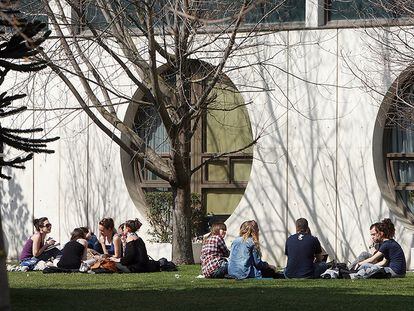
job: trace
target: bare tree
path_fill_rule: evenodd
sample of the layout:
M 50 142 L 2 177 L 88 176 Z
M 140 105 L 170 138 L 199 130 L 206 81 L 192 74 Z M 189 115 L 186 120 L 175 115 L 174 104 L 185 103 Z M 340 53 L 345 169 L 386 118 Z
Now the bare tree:
M 153 0 L 98 0 L 94 1 L 62 0 L 51 1 L 42 0 L 51 25 L 60 43 L 42 54 L 43 58 L 68 87 L 84 110 L 100 129 L 130 155 L 131 159 L 169 184 L 173 194 L 173 260 L 177 263 L 192 263 L 191 233 L 190 186 L 191 177 L 209 162 L 232 153 L 241 153 L 256 143 L 260 137 L 260 133 L 240 148 L 214 154 L 197 166 L 191 166 L 191 140 L 200 128 L 202 118 L 212 110 L 227 109 L 218 105 L 216 89 L 231 84 L 226 75 L 226 70 L 237 70 L 227 64 L 232 58 L 242 56 L 252 45 L 251 40 L 270 15 L 276 15 L 286 1 L 235 1 Z M 169 148 L 168 156 L 163 156 L 148 144 L 146 139 L 119 117 L 116 106 L 125 102 L 133 102 L 143 111 L 148 108 L 155 112 L 156 118 L 165 129 Z M 122 72 L 126 84 L 133 85 L 142 96 L 136 97 L 123 93 L 113 85 L 111 75 Z M 73 77 L 79 78 L 85 97 L 76 86 Z M 128 140 L 122 140 L 119 133 Z M 246 19 L 250 24 L 246 28 Z
M 36 21 L 29 22 L 23 18 L 19 17 L 19 12 L 13 9 L 13 1 L 0 1 L 1 17 L 0 24 L 4 30 L 8 29 L 8 32 L 3 32 L 1 36 L 0 51 L 0 86 L 4 82 L 7 74 L 11 71 L 22 73 L 35 72 L 45 68 L 45 62 L 32 60 L 33 57 L 40 52 L 40 46 L 46 39 L 50 33 L 49 31 L 43 32 L 45 24 Z M 41 128 L 30 128 L 26 129 L 5 127 L 0 124 L 0 179 L 10 179 L 11 177 L 2 173 L 2 168 L 7 167 L 20 169 L 24 169 L 24 163 L 32 159 L 34 153 L 53 153 L 53 150 L 47 149 L 47 143 L 58 139 L 58 137 L 50 138 L 37 138 L 25 137 L 25 135 L 30 135 L 43 131 Z M 4 243 L 1 216 L 0 214 L 0 310 L 10 310 L 10 305 L 7 272 L 6 271 L 6 260 L 7 256 Z M 7 91 L 0 94 L 0 118 L 6 118 L 20 113 L 28 109 L 24 106 L 17 108 L 11 108 L 12 102 L 26 96 L 25 94 L 7 95 Z M 10 149 L 14 149 L 24 153 L 24 155 L 15 157 L 12 159 L 5 159 L 4 152 Z

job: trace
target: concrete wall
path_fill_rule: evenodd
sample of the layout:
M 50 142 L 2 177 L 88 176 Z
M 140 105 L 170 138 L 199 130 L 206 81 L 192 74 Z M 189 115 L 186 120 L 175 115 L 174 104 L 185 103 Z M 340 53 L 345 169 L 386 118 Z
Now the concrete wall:
M 264 259 L 279 265 L 285 265 L 284 244 L 289 234 L 294 233 L 294 219 L 305 216 L 309 221 L 313 234 L 319 237 L 323 245 L 331 256 L 343 261 L 351 260 L 369 245 L 369 224 L 389 216 L 395 221 L 397 229 L 396 239 L 403 246 L 410 268 L 414 265 L 411 259 L 411 250 L 414 243 L 412 226 L 403 218 L 391 212 L 389 204 L 382 197 L 377 177 L 384 168 L 373 160 L 379 155 L 373 151 L 382 149 L 372 143 L 381 144 L 381 137 L 374 137 L 377 116 L 382 99 L 380 94 L 369 91 L 361 77 L 368 76 L 377 89 L 385 93 L 403 68 L 390 69 L 373 47 L 376 43 L 367 31 L 356 28 L 346 29 L 320 29 L 271 33 L 258 38 L 250 56 L 267 62 L 266 70 L 254 65 L 229 74 L 247 101 L 254 102 L 248 108 L 254 133 L 261 133 L 262 138 L 254 149 L 254 158 L 250 180 L 243 198 L 228 222 L 228 244 L 238 233 L 238 227 L 244 220 L 255 219 L 259 222 Z M 58 135 L 62 138 L 50 146 L 57 151 L 52 155 L 37 155 L 24 172 L 12 171 L 12 181 L 2 181 L 1 194 L 1 209 L 4 229 L 10 257 L 17 257 L 25 240 L 32 232 L 31 217 L 48 216 L 53 225 L 52 236 L 64 243 L 74 227 L 87 224 L 96 230 L 99 219 L 105 216 L 112 216 L 118 224 L 129 218 L 145 219 L 131 199 L 123 178 L 119 148 L 107 137 L 95 127 L 81 110 L 60 110 L 46 113 L 37 109 L 35 113 L 26 115 L 12 122 L 44 126 L 49 136 Z M 46 75 L 28 88 L 40 92 L 47 79 L 44 97 L 32 92 L 28 104 L 34 106 L 78 108 L 75 101 L 57 79 Z M 123 84 L 124 77 L 120 74 L 113 79 L 127 95 L 132 96 L 135 90 Z M 263 87 L 267 91 L 252 93 L 246 85 Z M 147 239 L 148 225 L 145 221 L 140 233 Z M 237 58 L 233 61 L 243 65 L 247 58 Z M 150 246 L 157 258 L 160 254 L 155 246 Z M 120 111 L 126 111 L 127 105 L 120 105 Z

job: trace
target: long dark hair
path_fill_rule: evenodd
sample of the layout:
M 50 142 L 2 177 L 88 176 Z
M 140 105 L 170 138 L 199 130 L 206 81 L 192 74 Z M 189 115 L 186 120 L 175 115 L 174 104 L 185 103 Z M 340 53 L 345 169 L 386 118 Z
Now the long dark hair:
M 382 232 L 385 238 L 389 239 L 393 239 L 395 235 L 395 227 L 391 220 L 392 219 L 386 218 L 382 220 L 382 221 L 378 226 L 378 231 Z
M 36 231 L 40 231 L 40 228 L 43 227 L 44 222 L 48 220 L 48 218 L 46 217 L 41 217 L 37 219 L 35 219 L 33 220 L 33 224 L 36 230 Z
M 71 235 L 71 239 L 70 239 L 71 241 L 79 239 L 85 239 L 86 237 L 86 235 L 83 229 L 81 228 L 76 228 L 72 231 Z
M 137 218 L 133 220 L 127 220 L 124 225 L 124 226 L 129 228 L 131 232 L 135 232 L 141 228 L 142 224 Z
M 112 218 L 103 218 L 99 223 L 99 225 L 101 225 L 106 229 L 110 230 L 111 228 L 113 231 L 114 227 L 114 222 Z

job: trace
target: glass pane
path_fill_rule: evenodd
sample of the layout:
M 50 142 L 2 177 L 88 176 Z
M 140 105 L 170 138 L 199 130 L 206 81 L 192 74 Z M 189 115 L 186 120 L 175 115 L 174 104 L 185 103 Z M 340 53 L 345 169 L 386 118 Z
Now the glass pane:
M 96 1 L 85 1 L 83 6 L 85 14 L 84 18 L 97 29 L 104 29 L 109 27 L 108 19 L 110 21 L 116 18 L 124 22 L 127 27 L 131 27 L 131 22 L 130 17 L 137 21 L 136 14 L 136 6 L 129 0 L 121 0 L 119 4 L 118 1 L 111 0 L 107 2 L 107 6 L 103 8 L 96 3 Z M 104 12 L 108 12 L 105 15 Z
M 407 183 L 414 182 L 414 162 L 412 161 L 395 161 L 394 163 L 393 161 L 393 166 L 395 177 L 397 182 Z
M 256 4 L 246 15 L 244 21 L 246 24 L 269 23 L 279 23 L 297 21 L 304 21 L 305 17 L 305 0 L 268 0 Z M 238 12 L 240 12 L 243 1 L 241 0 L 232 0 L 228 1 L 218 0 L 214 0 L 210 1 L 205 1 L 201 4 L 201 8 L 200 10 L 202 18 L 213 20 L 221 20 L 226 17 L 231 18 L 225 22 L 232 22 L 237 16 Z M 224 23 L 222 20 L 220 23 Z
M 394 9 L 393 2 L 392 0 L 375 1 L 369 0 L 331 0 L 330 15 L 331 13 L 330 19 L 333 20 L 360 19 L 385 18 L 395 18 L 404 15 Z
M 221 161 L 220 162 L 216 162 L 208 164 L 207 167 L 207 180 L 210 181 L 222 181 L 226 182 L 230 179 L 228 178 L 229 174 L 229 170 L 227 164 L 227 162 Z
M 85 12 L 85 16 L 84 16 L 87 22 L 91 24 L 96 28 L 98 29 L 102 29 L 106 27 L 107 23 L 105 18 L 99 6 L 93 2 L 92 3 L 88 1 L 89 2 L 85 2 L 84 6 Z
M 248 113 L 244 105 L 244 101 L 240 93 L 229 87 L 222 85 L 214 89 L 212 97 L 214 101 L 209 105 L 209 109 L 207 113 L 206 138 L 206 152 L 210 153 L 227 152 L 234 151 L 246 146 L 252 141 L 252 136 Z M 253 152 L 251 147 L 243 151 L 249 153 Z
M 170 145 L 167 133 L 165 128 L 157 112 L 154 107 L 145 107 L 147 108 L 142 108 L 137 112 L 137 116 L 135 120 L 134 129 L 138 134 L 141 138 L 145 140 L 147 146 L 151 147 L 153 149 L 158 153 L 169 153 L 170 149 Z
M 284 1 L 278 0 L 280 1 L 267 1 L 261 4 L 258 4 L 255 9 L 250 12 L 246 17 L 246 23 L 256 24 L 260 22 L 269 23 L 279 23 L 297 21 L 305 21 L 305 0 L 290 0 Z
M 134 123 L 134 129 L 138 134 L 145 142 L 146 145 L 154 150 L 159 154 L 165 154 L 170 152 L 170 145 L 167 133 L 165 128 L 161 121 L 159 116 L 154 107 L 146 107 L 140 109 L 137 113 Z M 141 166 L 141 174 L 145 180 L 162 180 L 157 176 L 151 172 L 146 169 L 145 166 Z
M 19 10 L 23 13 L 23 17 L 25 17 L 28 21 L 37 20 L 41 21 L 47 24 L 48 23 L 48 19 L 44 5 L 40 0 L 21 0 L 20 2 L 20 6 Z
M 414 214 L 414 191 L 402 190 L 404 191 L 397 191 L 397 193 L 404 204 L 409 211 Z
M 404 128 L 397 126 L 399 127 L 394 127 L 392 131 L 392 152 L 401 153 L 410 153 L 414 152 L 414 127 L 412 124 L 408 124 L 403 127 Z
M 242 160 L 234 160 L 233 162 L 232 160 L 233 170 L 233 175 L 234 173 L 233 180 L 236 181 L 248 181 L 250 176 L 251 168 L 251 164 L 252 166 L 251 159 L 250 161 Z
M 228 215 L 232 214 L 235 209 L 240 201 L 244 193 L 244 189 L 240 190 L 241 189 L 230 189 L 226 190 L 211 190 L 207 191 L 206 196 L 206 206 L 208 215 Z

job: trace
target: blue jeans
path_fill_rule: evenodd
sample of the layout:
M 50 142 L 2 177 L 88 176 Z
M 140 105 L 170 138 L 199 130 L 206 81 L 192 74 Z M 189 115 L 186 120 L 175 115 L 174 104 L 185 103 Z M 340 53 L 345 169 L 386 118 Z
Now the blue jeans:
M 316 279 L 321 277 L 319 276 L 326 271 L 328 267 L 326 262 L 322 261 L 323 262 L 317 262 L 313 264 L 313 269 L 314 271 L 313 276 L 307 277 L 308 278 L 312 278 Z M 287 277 L 285 273 L 286 269 L 283 270 L 283 274 L 287 280 L 290 277 Z
M 38 263 L 39 259 L 35 258 L 37 257 L 33 257 L 31 258 L 27 258 L 23 259 L 20 263 L 20 266 L 27 266 L 29 271 L 33 270 L 37 263 Z
M 320 278 L 320 275 L 326 271 L 328 267 L 326 262 L 323 261 L 321 262 L 314 263 L 314 278 Z
M 211 278 L 224 278 L 228 271 L 228 265 L 227 261 L 223 261 L 223 262 L 219 268 L 209 277 Z
M 390 267 L 383 267 L 370 263 L 366 263 L 360 266 L 358 270 L 358 271 L 355 275 L 362 278 L 363 277 L 368 274 L 372 273 L 382 268 L 384 268 L 385 272 L 391 274 L 392 279 L 393 278 L 404 277 L 404 275 L 399 275 L 393 271 Z
M 42 260 L 47 261 L 52 258 L 56 258 L 62 255 L 62 251 L 57 248 L 53 248 L 49 250 L 44 252 L 38 256 L 37 257 L 27 258 L 23 259 L 20 263 L 21 266 L 25 266 L 29 267 L 29 270 L 33 270 L 37 263 Z

